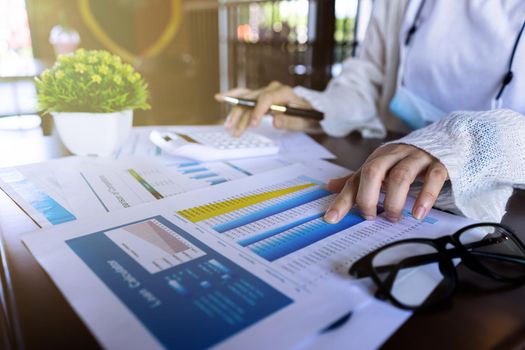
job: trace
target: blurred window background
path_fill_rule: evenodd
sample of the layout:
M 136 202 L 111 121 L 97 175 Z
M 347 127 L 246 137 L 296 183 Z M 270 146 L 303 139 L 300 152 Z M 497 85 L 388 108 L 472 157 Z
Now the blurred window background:
M 0 0 L 0 75 L 4 76 L 11 75 L 22 75 L 33 68 L 32 62 L 33 56 L 29 24 L 24 0 Z
M 216 123 L 226 110 L 212 99 L 215 92 L 239 86 L 257 89 L 275 79 L 289 85 L 301 85 L 322 91 L 332 76 L 339 74 L 342 61 L 359 50 L 370 15 L 373 0 L 114 0 L 0 0 L 0 116 L 36 113 L 35 93 L 32 79 L 45 67 L 51 66 L 59 53 L 67 53 L 79 47 L 90 49 L 104 49 L 120 55 L 143 74 L 150 87 L 152 110 L 139 112 L 134 116 L 137 125 L 207 123 Z
M 33 56 L 31 36 L 25 1 L 23 0 L 0 0 L 0 117 L 8 117 L 36 113 L 36 95 L 33 78 L 39 71 L 39 64 L 35 61 Z M 11 120 L 4 119 L 0 121 L 0 127 L 5 127 L 9 128 Z M 33 125 L 35 118 L 29 118 L 33 121 L 31 125 Z
M 299 85 L 322 90 L 330 78 L 340 72 L 342 61 L 347 57 L 356 54 L 359 42 L 363 40 L 371 10 L 372 0 L 320 0 L 246 1 L 222 0 L 220 9 L 221 69 L 221 86 L 222 90 L 237 86 L 255 88 L 276 80 L 292 85 Z

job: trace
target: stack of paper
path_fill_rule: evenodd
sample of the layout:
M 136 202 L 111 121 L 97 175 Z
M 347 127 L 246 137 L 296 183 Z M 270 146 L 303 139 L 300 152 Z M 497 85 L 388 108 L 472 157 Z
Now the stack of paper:
M 287 133 L 264 126 L 259 132 L 273 139 L 280 147 L 281 151 L 277 156 L 202 163 L 164 153 L 148 139 L 150 132 L 159 127 L 142 127 L 134 128 L 128 142 L 110 158 L 70 157 L 58 159 L 53 161 L 10 168 L 0 169 L 0 187 L 42 228 L 125 208 L 201 188 L 215 185 L 275 169 L 298 162 L 314 163 L 321 159 L 333 159 L 334 155 L 303 133 Z M 191 127 L 177 127 L 178 130 L 222 130 L 222 126 L 193 126 Z
M 335 195 L 324 188 L 328 180 L 348 174 L 348 170 L 319 159 L 332 155 L 303 134 L 274 134 L 284 152 L 276 157 L 240 160 L 231 162 L 198 163 L 165 155 L 145 140 L 150 128 L 135 130 L 132 140 L 120 150 L 114 159 L 67 158 L 51 162 L 0 171 L 1 187 L 45 229 L 24 236 L 24 242 L 101 344 L 108 349 L 156 349 L 167 348 L 200 349 L 213 347 L 262 349 L 275 348 L 378 347 L 410 314 L 373 299 L 368 280 L 352 280 L 347 273 L 349 266 L 364 254 L 392 240 L 418 236 L 435 237 L 447 234 L 469 222 L 465 219 L 434 211 L 422 222 L 406 216 L 401 223 L 393 224 L 379 217 L 376 221 L 365 221 L 354 211 L 337 224 L 328 224 L 321 218 Z M 351 311 L 353 315 L 347 326 L 321 336 L 319 331 Z M 381 325 L 372 315 L 381 312 Z

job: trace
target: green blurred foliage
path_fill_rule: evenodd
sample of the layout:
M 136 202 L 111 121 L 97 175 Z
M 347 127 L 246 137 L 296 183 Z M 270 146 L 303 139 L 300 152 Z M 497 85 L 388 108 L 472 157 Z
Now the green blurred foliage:
M 107 113 L 131 109 L 149 109 L 150 105 L 146 102 L 149 96 L 147 84 L 139 73 L 135 71 L 131 65 L 125 63 L 117 56 L 102 50 L 92 50 L 88 51 L 80 49 L 71 55 L 61 55 L 52 68 L 45 71 L 36 80 L 38 95 L 38 104 L 40 109 L 45 112 L 80 112 Z

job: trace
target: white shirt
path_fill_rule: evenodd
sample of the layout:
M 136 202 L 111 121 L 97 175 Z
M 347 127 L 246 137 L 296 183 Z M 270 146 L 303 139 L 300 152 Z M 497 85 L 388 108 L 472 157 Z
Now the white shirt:
M 445 112 L 460 110 L 490 110 L 492 101 L 501 87 L 502 80 L 507 71 L 513 47 L 519 31 L 525 20 L 525 1 L 521 0 L 413 0 L 409 2 L 401 30 L 400 43 L 404 46 L 406 34 L 413 23 L 420 4 L 424 1 L 418 27 L 408 47 L 404 48 L 405 54 L 404 71 L 400 69 L 404 86 L 412 92 Z M 502 106 L 525 114 L 525 32 L 519 41 L 513 65 L 514 78 L 504 91 L 502 98 Z
M 511 107 L 522 114 L 506 109 L 490 110 L 490 101 L 498 88 L 498 83 L 503 76 L 520 23 L 525 17 L 521 0 L 439 0 L 439 5 L 448 7 L 448 11 L 442 15 L 457 19 L 460 13 L 451 13 L 453 6 L 463 5 L 463 18 L 457 27 L 469 34 L 438 26 L 426 26 L 437 31 L 445 30 L 449 36 L 433 33 L 427 34 L 440 39 L 430 44 L 421 39 L 420 32 L 415 34 L 412 44 L 420 44 L 426 47 L 427 55 L 414 65 L 421 67 L 419 71 L 430 71 L 426 79 L 436 79 L 437 84 L 420 80 L 407 82 L 412 89 L 418 89 L 420 95 L 424 92 L 429 101 L 445 109 L 449 102 L 452 109 L 462 101 L 455 94 L 462 93 L 461 98 L 468 100 L 459 108 L 463 109 L 476 101 L 484 111 L 478 112 L 470 111 L 454 112 L 428 127 L 416 131 L 395 142 L 413 145 L 426 151 L 441 161 L 447 167 L 451 186 L 444 189 L 440 194 L 438 207 L 459 212 L 476 219 L 486 221 L 499 221 L 505 212 L 505 205 L 515 185 L 525 185 L 525 111 L 519 100 L 520 90 L 524 93 L 525 73 L 523 50 L 525 46 L 524 35 L 515 60 L 515 78 L 505 91 L 504 105 L 515 104 Z M 409 15 L 407 11 L 407 0 L 375 0 L 372 16 L 365 41 L 358 57 L 349 59 L 344 63 L 342 73 L 331 81 L 326 90 L 322 92 L 296 87 L 294 91 L 309 101 L 313 107 L 326 113 L 321 127 L 330 135 L 343 136 L 353 131 L 360 131 L 364 137 L 383 137 L 386 133 L 384 125 L 390 130 L 402 130 L 402 124 L 389 112 L 389 105 L 396 88 L 399 64 L 400 34 L 403 24 Z M 469 89 L 460 89 L 447 85 L 434 73 L 435 69 L 463 84 L 468 84 Z M 464 45 L 470 49 L 465 51 L 456 36 L 473 37 L 473 45 Z M 499 32 L 512 36 L 509 41 L 493 40 Z M 476 7 L 495 6 L 491 9 L 474 16 Z M 450 54 L 452 62 L 435 59 L 440 54 L 442 58 Z M 445 39 L 452 42 L 457 51 L 448 48 Z M 503 12 L 514 19 L 504 20 Z M 447 22 L 450 28 L 455 25 L 455 20 Z M 499 19 L 500 23 L 492 22 L 491 16 Z M 352 150 L 349 146 L 348 157 L 352 157 Z M 473 61 L 465 60 L 466 53 Z M 412 0 L 410 6 L 420 1 Z M 433 62 L 429 70 L 428 61 Z M 468 50 L 475 50 L 477 56 Z M 415 84 L 425 84 L 418 88 Z M 459 75 L 463 71 L 468 73 Z

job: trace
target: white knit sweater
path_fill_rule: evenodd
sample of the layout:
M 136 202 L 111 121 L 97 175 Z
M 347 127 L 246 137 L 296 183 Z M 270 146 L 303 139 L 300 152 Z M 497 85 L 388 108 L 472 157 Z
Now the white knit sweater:
M 467 111 L 453 112 L 439 121 L 422 129 L 413 132 L 394 142 L 412 145 L 424 150 L 440 160 L 446 167 L 449 173 L 450 181 L 440 194 L 436 207 L 452 211 L 476 219 L 486 221 L 500 221 L 505 212 L 505 206 L 515 185 L 525 185 L 525 116 L 511 110 L 499 109 L 479 112 Z M 359 57 L 345 60 L 342 74 L 332 80 L 324 92 L 318 92 L 299 87 L 294 88 L 296 93 L 310 102 L 313 107 L 325 113 L 325 119 L 322 123 L 323 129 L 332 136 L 343 136 L 355 130 L 360 131 L 364 137 L 384 137 L 387 129 L 398 131 L 408 131 L 404 125 L 389 112 L 389 104 L 395 92 L 399 60 L 399 36 L 407 0 L 377 0 L 369 26 L 363 48 Z M 416 184 L 412 189 L 416 192 L 420 185 Z

